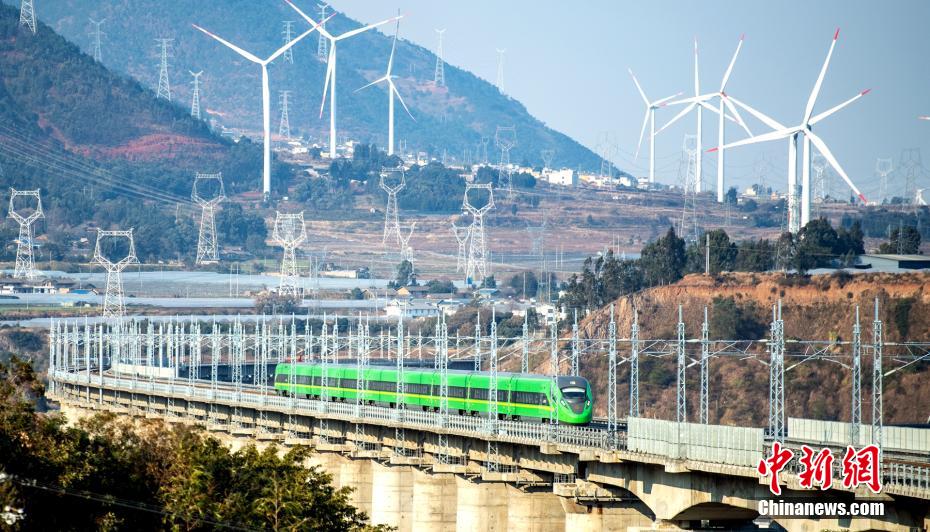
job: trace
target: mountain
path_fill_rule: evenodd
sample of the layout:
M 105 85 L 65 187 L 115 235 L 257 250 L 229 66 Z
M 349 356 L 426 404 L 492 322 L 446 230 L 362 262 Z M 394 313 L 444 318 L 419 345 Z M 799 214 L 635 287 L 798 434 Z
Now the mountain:
M 92 48 L 88 18 L 106 19 L 103 25 L 102 61 L 109 68 L 129 75 L 151 87 L 157 86 L 159 59 L 155 38 L 173 38 L 170 72 L 174 102 L 189 109 L 191 92 L 189 71 L 204 70 L 202 102 L 209 115 L 225 126 L 252 132 L 261 130 L 260 68 L 193 29 L 192 22 L 204 27 L 258 56 L 267 57 L 282 44 L 282 20 L 294 20 L 295 36 L 310 28 L 285 2 L 171 0 L 45 0 L 37 8 L 37 16 L 90 53 Z M 397 138 L 406 140 L 408 148 L 461 158 L 465 149 L 475 152 L 482 136 L 489 137 L 488 159 L 497 160 L 493 139 L 497 126 L 515 126 L 519 142 L 510 154 L 513 162 L 541 163 L 540 149 L 555 149 L 554 163 L 560 166 L 598 168 L 599 158 L 587 148 L 532 116 L 520 102 L 501 93 L 495 86 L 462 69 L 446 64 L 446 87 L 436 87 L 432 81 L 436 57 L 423 47 L 400 39 L 393 72 L 397 77 L 396 84 L 415 118 L 415 122 L 398 106 L 395 113 Z M 338 132 L 383 146 L 386 142 L 387 93 L 384 86 L 355 91 L 383 74 L 389 54 L 394 27 L 390 24 L 340 42 L 338 49 Z M 292 132 L 327 139 L 328 107 L 322 120 L 319 115 L 326 64 L 316 57 L 318 34 L 314 32 L 294 47 L 294 65 L 279 57 L 270 67 L 273 131 L 277 131 L 279 113 L 278 90 L 292 90 L 289 111 Z M 326 26 L 335 35 L 359 26 L 359 22 L 338 14 Z M 309 13 L 316 10 L 316 2 L 300 1 L 300 7 Z M 400 32 L 402 38 L 406 21 L 401 21 Z
M 140 258 L 172 258 L 189 253 L 190 242 L 197 234 L 191 221 L 190 196 L 194 172 L 222 172 L 229 192 L 257 190 L 261 178 L 261 149 L 249 141 L 234 143 L 212 132 L 205 122 L 194 120 L 180 107 L 154 98 L 153 93 L 133 79 L 112 72 L 92 60 L 76 46 L 41 23 L 35 35 L 20 26 L 18 9 L 0 4 L 0 188 L 41 189 L 46 215 L 43 252 L 56 259 L 71 252 L 66 243 L 88 235 L 88 228 L 137 228 Z M 292 168 L 276 164 L 276 185 L 284 187 L 292 175 Z M 0 242 L 10 242 L 14 224 L 6 222 L 0 226 Z M 8 259 L 12 248 L 7 245 L 0 260 Z

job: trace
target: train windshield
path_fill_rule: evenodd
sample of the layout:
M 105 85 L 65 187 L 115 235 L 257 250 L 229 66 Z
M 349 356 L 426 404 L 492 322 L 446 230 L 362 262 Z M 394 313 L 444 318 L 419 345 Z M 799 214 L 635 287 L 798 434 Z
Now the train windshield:
M 580 402 L 586 400 L 586 392 L 585 388 L 577 387 L 566 387 L 561 389 L 562 394 L 566 401 L 571 402 Z

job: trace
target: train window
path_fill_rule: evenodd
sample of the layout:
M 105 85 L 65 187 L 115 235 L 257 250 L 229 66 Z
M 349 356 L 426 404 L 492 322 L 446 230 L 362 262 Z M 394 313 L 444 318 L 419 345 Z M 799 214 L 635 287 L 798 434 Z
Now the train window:
M 321 376 L 313 376 L 312 379 L 312 385 L 316 386 L 320 386 L 322 381 Z
M 466 398 L 466 387 L 450 386 L 448 389 L 448 396 L 456 398 Z
M 488 390 L 479 388 L 469 388 L 469 398 L 479 400 L 488 400 Z
M 284 383 L 288 382 L 288 374 L 284 373 L 277 373 L 275 379 L 275 383 Z
M 355 389 L 357 383 L 356 379 L 341 379 L 340 385 L 342 388 L 351 389 Z
M 586 391 L 584 388 L 576 387 L 566 387 L 561 389 L 562 394 L 568 402 L 578 402 L 583 401 L 586 397 Z

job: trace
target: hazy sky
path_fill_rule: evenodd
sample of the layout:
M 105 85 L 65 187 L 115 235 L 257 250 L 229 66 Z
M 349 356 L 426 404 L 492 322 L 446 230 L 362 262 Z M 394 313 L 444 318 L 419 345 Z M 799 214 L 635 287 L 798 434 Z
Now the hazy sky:
M 647 174 L 646 139 L 639 160 L 632 160 L 645 108 L 626 70 L 632 67 L 648 96 L 655 99 L 681 91 L 693 93 L 693 38 L 699 40 L 702 93 L 716 90 L 741 34 L 747 36 L 726 91 L 786 125 L 798 124 L 836 28 L 842 31 L 815 112 L 823 111 L 869 87 L 872 93 L 815 127 L 849 174 L 868 196 L 877 194 L 876 158 L 891 157 L 897 164 L 903 148 L 921 148 L 930 168 L 930 122 L 918 121 L 916 115 L 930 113 L 930 71 L 926 64 L 930 55 L 930 1 L 709 2 L 619 1 L 556 2 L 548 0 L 472 0 L 465 2 L 410 0 L 333 0 L 334 7 L 359 20 L 372 22 L 393 14 L 398 6 L 407 16 L 400 26 L 402 36 L 434 50 L 437 38 L 433 28 L 445 28 L 444 45 L 446 62 L 469 70 L 492 82 L 496 79 L 496 48 L 506 48 L 505 91 L 523 102 L 533 115 L 595 149 L 606 132 L 619 144 L 618 166 L 637 175 Z M 755 181 L 755 168 L 764 167 L 771 186 L 785 189 L 786 141 L 730 150 L 726 172 L 744 186 Z M 657 173 L 663 182 L 678 180 L 683 134 L 695 131 L 693 114 L 657 137 Z M 716 145 L 716 118 L 705 112 L 704 148 Z M 704 162 L 705 176 L 715 176 L 716 158 L 709 153 Z M 659 111 L 656 124 L 664 124 L 677 110 Z M 745 133 L 728 127 L 728 140 L 742 138 Z M 767 131 L 763 124 L 750 122 L 754 134 Z M 892 192 L 903 187 L 903 181 L 891 181 Z M 837 177 L 833 187 L 845 194 Z M 930 186 L 926 176 L 918 186 Z

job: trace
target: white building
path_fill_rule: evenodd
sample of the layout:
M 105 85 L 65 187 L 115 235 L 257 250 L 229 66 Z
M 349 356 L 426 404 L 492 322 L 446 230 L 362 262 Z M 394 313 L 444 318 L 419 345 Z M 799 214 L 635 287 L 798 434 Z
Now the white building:
M 555 170 L 551 169 L 547 171 L 546 180 L 553 185 L 574 187 L 578 185 L 578 177 L 574 170 L 568 168 L 564 168 L 559 170 Z
M 440 311 L 438 306 L 432 303 L 419 301 L 405 301 L 393 300 L 385 306 L 384 310 L 387 317 L 396 318 L 410 318 L 433 317 L 438 316 Z

